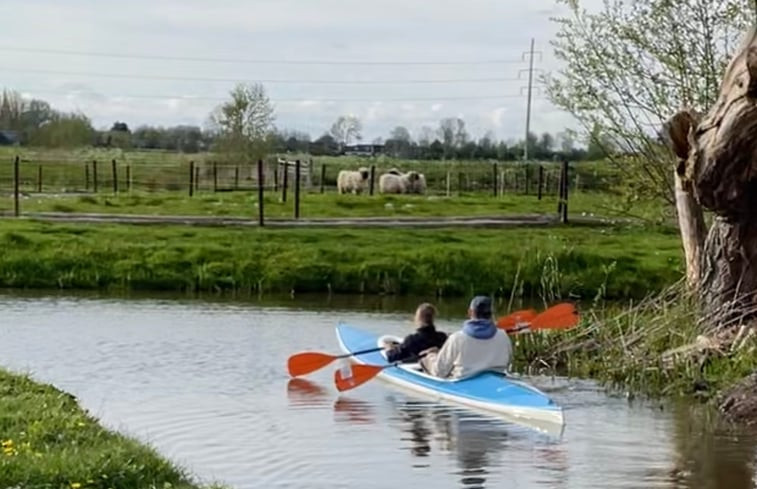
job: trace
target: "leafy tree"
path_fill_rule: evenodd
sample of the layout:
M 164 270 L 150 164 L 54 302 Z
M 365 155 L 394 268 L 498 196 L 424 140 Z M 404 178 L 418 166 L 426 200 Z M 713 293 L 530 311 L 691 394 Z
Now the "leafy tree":
M 330 130 L 330 133 L 337 142 L 342 145 L 348 145 L 352 140 L 359 141 L 361 140 L 362 125 L 357 117 L 351 115 L 349 116 L 341 116 L 335 121 Z

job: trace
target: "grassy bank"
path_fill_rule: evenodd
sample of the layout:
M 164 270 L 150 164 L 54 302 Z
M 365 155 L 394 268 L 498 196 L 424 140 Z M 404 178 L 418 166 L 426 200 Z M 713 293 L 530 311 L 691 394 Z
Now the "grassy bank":
M 670 284 L 680 277 L 680 246 L 675 231 L 627 226 L 601 229 L 580 227 L 496 230 L 409 230 L 375 229 L 351 230 L 308 229 L 247 229 L 110 225 L 63 225 L 9 220 L 0 222 L 0 287 L 207 291 L 228 290 L 247 292 L 308 292 L 464 295 L 477 291 L 547 298 L 572 295 L 592 298 L 599 293 L 608 298 L 637 297 Z
M 73 397 L 50 386 L 37 383 L 24 376 L 16 375 L 0 369 L 0 487 L 66 489 L 113 488 L 193 488 L 198 487 L 186 473 L 158 455 L 156 451 L 134 440 L 104 429 L 98 422 L 79 407 Z
M 696 397 L 706 401 L 719 402 L 718 396 L 757 369 L 757 338 L 748 328 L 740 329 L 740 318 L 721 324 L 713 318 L 702 320 L 696 297 L 680 282 L 660 293 L 652 294 L 643 301 L 629 301 L 627 306 L 597 304 L 594 308 L 583 310 L 583 324 L 579 328 L 558 334 L 519 336 L 516 350 L 520 367 L 528 369 L 557 371 L 577 377 L 597 379 L 611 389 L 625 394 L 658 397 Z

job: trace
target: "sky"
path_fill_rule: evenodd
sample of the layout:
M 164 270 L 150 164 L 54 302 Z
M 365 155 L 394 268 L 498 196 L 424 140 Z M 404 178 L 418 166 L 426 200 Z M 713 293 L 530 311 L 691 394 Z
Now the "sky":
M 500 140 L 519 140 L 525 135 L 528 70 L 527 52 L 535 39 L 535 78 L 531 122 L 532 133 L 559 132 L 577 125 L 571 116 L 548 103 L 537 77 L 560 68 L 549 46 L 557 28 L 550 18 L 566 12 L 555 0 L 447 0 L 435 2 L 416 0 L 213 0 L 131 0 L 127 2 L 84 0 L 1 0 L 0 18 L 6 19 L 0 37 L 0 86 L 49 101 L 57 110 L 85 112 L 97 128 L 109 128 L 116 119 L 131 126 L 187 124 L 205 126 L 210 113 L 238 82 L 262 82 L 275 107 L 277 128 L 304 131 L 317 139 L 340 115 L 355 115 L 362 121 L 364 142 L 387 136 L 393 127 L 403 125 L 416 137 L 424 125 L 437 129 L 442 118 L 461 117 L 472 137 L 480 137 L 490 130 Z

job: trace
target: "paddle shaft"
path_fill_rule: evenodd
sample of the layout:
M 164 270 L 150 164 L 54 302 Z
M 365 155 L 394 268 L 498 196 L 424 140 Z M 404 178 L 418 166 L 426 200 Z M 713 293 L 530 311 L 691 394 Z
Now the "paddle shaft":
M 335 358 L 341 359 L 342 358 L 348 358 L 352 356 L 356 356 L 375 352 L 383 351 L 385 349 L 382 347 L 378 347 L 376 348 L 368 349 L 350 353 L 337 356 Z

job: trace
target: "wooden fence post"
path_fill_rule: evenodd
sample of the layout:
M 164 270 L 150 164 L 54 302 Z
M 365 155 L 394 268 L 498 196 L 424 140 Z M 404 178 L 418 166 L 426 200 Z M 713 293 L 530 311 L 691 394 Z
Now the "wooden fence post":
M 217 163 L 215 160 L 213 163 L 213 192 L 217 192 L 218 188 L 218 180 Z
M 42 165 L 40 164 L 39 163 L 38 168 L 37 184 L 38 193 L 42 193 L 43 183 L 43 174 Z
M 497 165 L 495 162 L 493 165 L 492 178 L 493 176 L 493 186 L 492 184 L 493 192 L 493 196 L 496 197 L 498 196 L 498 178 Z
M 295 185 L 294 192 L 295 196 L 294 209 L 294 218 L 299 220 L 300 214 L 300 191 L 301 169 L 301 163 L 299 159 L 295 162 Z
M 566 158 L 563 162 L 563 169 L 564 177 L 563 181 L 564 189 L 563 196 L 564 202 L 562 210 L 562 223 L 567 225 L 568 221 L 569 182 L 569 166 L 568 161 Z
M 98 181 L 97 164 L 97 160 L 93 160 L 92 166 L 93 180 L 93 192 L 96 193 L 98 192 Z
M 371 165 L 370 176 L 370 193 L 369 195 L 373 196 L 374 194 L 375 174 L 375 165 Z
M 446 179 L 446 195 L 449 199 L 450 196 L 451 190 L 451 172 L 447 170 Z
M 115 159 L 113 159 L 112 162 L 112 170 L 113 190 L 114 194 L 118 194 L 118 179 L 117 168 L 117 164 Z
M 235 190 L 238 190 L 239 189 L 240 169 L 238 163 L 235 167 L 235 177 L 234 184 Z
M 544 169 L 542 165 L 539 166 L 538 177 L 538 200 L 542 200 L 543 189 L 544 179 Z
M 127 192 L 130 193 L 132 189 L 132 180 L 131 167 L 130 163 L 127 163 L 126 170 L 126 178 Z
M 287 199 L 288 176 L 288 162 L 285 162 L 283 175 L 282 190 L 282 203 L 286 203 Z
M 19 198 L 20 176 L 20 169 L 19 167 L 20 163 L 20 159 L 17 155 L 14 160 L 14 168 L 13 172 L 14 176 L 14 215 L 19 218 L 20 214 L 20 203 Z
M 85 191 L 88 192 L 89 190 L 90 183 L 90 179 L 89 164 L 85 162 L 85 168 L 84 166 L 85 174 Z
M 326 169 L 326 165 L 322 164 L 321 168 L 320 187 L 320 192 L 322 195 L 325 191 L 325 185 Z
M 529 195 L 530 189 L 530 182 L 531 176 L 530 165 L 527 163 L 525 167 L 525 195 Z
M 264 226 L 264 164 L 262 159 L 258 161 L 258 202 L 259 224 L 260 228 Z
M 195 166 L 194 161 L 190 161 L 189 170 L 189 198 L 193 197 L 194 192 L 194 188 Z

